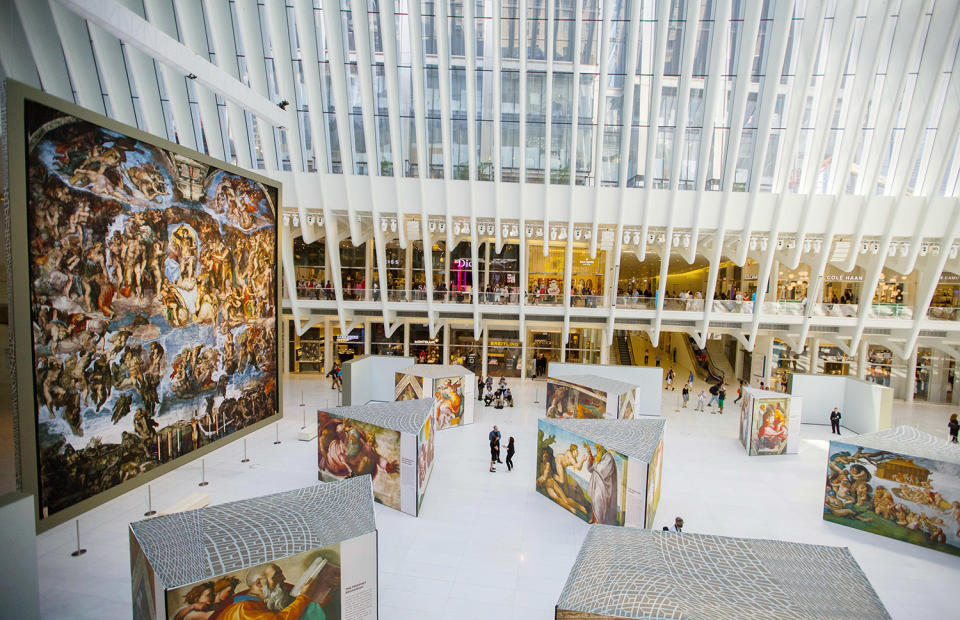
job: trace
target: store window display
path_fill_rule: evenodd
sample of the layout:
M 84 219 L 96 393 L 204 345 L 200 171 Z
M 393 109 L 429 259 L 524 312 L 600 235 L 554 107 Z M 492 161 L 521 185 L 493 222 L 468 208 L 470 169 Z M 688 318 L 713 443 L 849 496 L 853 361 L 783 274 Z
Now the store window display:
M 376 322 L 371 325 L 371 353 L 375 355 L 385 355 L 402 356 L 404 353 L 404 330 L 402 325 L 397 326 L 393 333 L 389 337 L 386 336 L 383 323 Z
M 521 363 L 522 349 L 519 334 L 516 330 L 490 330 L 488 334 L 487 357 L 487 374 L 491 376 L 516 377 L 521 377 Z
M 442 364 L 442 341 L 441 334 L 439 331 L 435 337 L 430 337 L 429 332 L 429 328 L 427 325 L 409 324 L 409 347 L 410 355 L 416 359 L 417 363 L 426 364 Z
M 324 360 L 324 347 L 323 326 L 319 325 L 309 329 L 301 335 L 297 335 L 293 322 L 290 322 L 288 331 L 289 335 L 290 367 L 291 372 L 297 373 L 322 372 Z
M 297 296 L 302 299 L 323 299 L 325 295 L 326 269 L 326 245 L 324 241 L 316 241 L 310 244 L 304 243 L 302 237 L 296 237 L 294 241 L 294 259 L 296 278 Z
M 363 300 L 363 291 L 367 284 L 365 279 L 366 251 L 366 243 L 355 247 L 348 239 L 340 242 L 341 278 L 344 300 Z
M 561 361 L 561 335 L 559 331 L 528 330 L 528 336 L 527 377 L 546 376 L 549 371 L 549 362 Z M 547 365 L 537 372 L 536 359 L 544 359 Z
M 461 365 L 476 374 L 482 373 L 482 340 L 474 340 L 472 327 L 459 329 L 455 328 L 450 328 L 450 364 Z

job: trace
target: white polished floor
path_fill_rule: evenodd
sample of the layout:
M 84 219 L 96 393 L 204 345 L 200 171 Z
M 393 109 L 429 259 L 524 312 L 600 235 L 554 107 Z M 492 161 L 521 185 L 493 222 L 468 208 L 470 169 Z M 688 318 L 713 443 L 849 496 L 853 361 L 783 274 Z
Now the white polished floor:
M 478 406 L 475 425 L 440 432 L 436 463 L 419 519 L 376 505 L 380 544 L 380 619 L 553 619 L 553 608 L 588 526 L 534 491 L 536 419 L 543 412 L 544 383 L 513 380 L 518 407 L 501 411 Z M 737 421 L 730 407 L 724 416 L 675 411 L 676 392 L 664 393 L 664 416 L 667 420 L 661 499 L 655 527 L 669 524 L 680 514 L 691 532 L 778 539 L 849 547 L 894 618 L 956 618 L 956 584 L 960 582 L 960 558 L 824 522 L 821 516 L 829 428 L 804 424 L 800 454 L 776 458 L 747 457 L 736 439 Z M 76 559 L 69 555 L 75 545 L 73 521 L 38 536 L 41 603 L 43 618 L 122 618 L 131 616 L 127 522 L 143 518 L 148 490 L 144 486 L 79 517 L 82 544 L 89 552 Z M 306 394 L 307 423 L 314 424 L 316 408 L 337 402 L 328 382 L 315 377 L 285 381 L 285 418 L 279 425 L 280 445 L 273 445 L 275 428 L 262 429 L 246 439 L 250 463 L 241 464 L 242 442 L 230 444 L 206 457 L 207 488 L 214 504 L 317 483 L 315 442 L 299 442 L 294 438 L 302 422 L 300 392 Z M 198 460 L 152 482 L 154 507 L 162 507 L 198 489 L 202 466 Z M 942 406 L 896 402 L 894 419 L 945 437 L 949 409 Z M 487 432 L 496 423 L 506 437 L 515 436 L 518 448 L 514 472 L 488 473 Z

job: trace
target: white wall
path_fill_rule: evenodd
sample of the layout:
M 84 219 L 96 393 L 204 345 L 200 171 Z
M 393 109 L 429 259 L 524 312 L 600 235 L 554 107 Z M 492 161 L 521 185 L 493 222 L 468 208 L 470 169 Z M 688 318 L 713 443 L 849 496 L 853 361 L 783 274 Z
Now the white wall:
M 664 381 L 662 368 L 656 367 L 628 366 L 572 363 L 550 362 L 548 368 L 548 376 L 559 378 L 573 375 L 590 374 L 633 384 L 639 387 L 633 415 L 660 416 L 661 412 L 663 387 Z
M 836 407 L 841 411 L 841 426 L 859 434 L 869 433 L 890 428 L 891 423 L 893 392 L 892 388 L 879 385 L 852 377 L 844 376 L 793 374 L 791 393 L 804 399 L 804 423 L 829 425 L 829 414 Z
M 376 400 L 390 402 L 394 400 L 395 372 L 402 371 L 415 363 L 415 358 L 411 357 L 370 355 L 363 355 L 347 361 L 342 365 L 343 383 L 342 405 L 346 406 L 360 405 L 372 400 Z
M 37 562 L 34 511 L 34 500 L 32 496 L 14 493 L 0 497 L 0 545 L 7 559 L 0 564 L 0 575 L 3 585 L 0 589 L 0 609 L 4 610 L 3 617 L 32 618 L 39 618 L 38 566 Z M 62 550 L 57 552 L 66 555 L 67 550 Z

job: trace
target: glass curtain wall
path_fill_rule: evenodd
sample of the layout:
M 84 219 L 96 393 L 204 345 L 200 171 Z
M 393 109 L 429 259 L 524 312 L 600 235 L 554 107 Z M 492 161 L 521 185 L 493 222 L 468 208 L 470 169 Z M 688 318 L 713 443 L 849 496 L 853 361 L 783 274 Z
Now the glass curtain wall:
M 296 237 L 293 244 L 297 291 L 298 297 L 306 299 L 320 299 L 324 297 L 323 290 L 325 282 L 326 250 L 326 245 L 324 241 L 318 241 L 308 244 L 304 243 L 301 237 Z
M 517 330 L 488 330 L 487 357 L 487 372 L 489 376 L 521 377 L 521 370 L 522 344 Z
M 450 328 L 450 364 L 458 364 L 463 366 L 472 372 L 479 375 L 482 371 L 482 340 L 474 340 L 472 328 Z

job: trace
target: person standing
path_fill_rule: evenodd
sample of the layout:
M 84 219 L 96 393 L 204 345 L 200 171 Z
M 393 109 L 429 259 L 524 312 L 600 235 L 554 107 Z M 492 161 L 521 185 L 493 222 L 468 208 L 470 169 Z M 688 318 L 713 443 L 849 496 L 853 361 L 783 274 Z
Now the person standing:
M 666 378 L 666 390 L 673 390 L 672 384 L 674 377 L 674 372 L 673 368 L 668 370 Z
M 685 384 L 682 388 L 682 397 L 683 403 L 682 408 L 686 408 L 689 400 L 689 390 L 690 384 Z
M 656 367 L 660 367 L 661 365 L 661 354 L 658 350 L 655 356 L 655 359 Z
M 675 519 L 674 525 L 670 529 L 671 532 L 678 533 L 682 533 L 682 530 L 684 523 L 682 518 L 678 516 Z
M 838 409 L 836 406 L 830 414 L 831 430 L 831 434 L 835 434 L 840 435 L 840 421 L 842 416 Z
M 698 396 L 698 403 L 696 411 L 701 412 L 705 412 L 705 404 L 707 400 L 706 392 L 701 389 Z
M 951 415 L 948 424 L 948 428 L 952 443 L 958 443 L 958 431 L 960 431 L 960 422 L 958 422 L 958 415 L 955 413 Z
M 718 402 L 719 414 L 723 414 L 724 403 L 726 395 L 725 386 L 721 385 L 718 392 Z
M 495 463 L 498 462 L 499 452 L 499 437 L 492 434 L 489 442 L 491 455 L 490 467 L 489 472 L 496 472 Z
M 708 407 L 712 407 L 717 400 L 719 396 L 719 392 L 721 387 L 721 383 L 717 383 L 708 388 L 711 395 L 710 399 L 707 405 Z
M 694 374 L 692 370 L 688 375 L 688 383 L 689 383 L 691 387 L 694 381 Z
M 743 394 L 743 390 L 744 384 L 742 378 L 740 381 L 739 379 L 739 384 L 737 392 L 737 397 L 734 402 L 735 404 L 739 402 L 742 398 Z
M 515 453 L 515 448 L 514 437 L 511 436 L 508 441 L 506 456 L 506 464 L 508 468 L 508 471 L 512 471 L 513 465 L 512 459 Z
M 644 366 L 647 366 L 649 363 L 649 351 L 645 351 L 644 354 Z
M 477 393 L 477 400 L 483 400 L 483 391 L 484 381 L 482 376 L 478 374 Z
M 492 430 L 488 436 L 491 442 L 491 449 L 493 449 L 494 441 L 496 444 L 496 451 L 494 459 L 497 463 L 502 463 L 499 456 L 500 448 L 501 433 L 496 425 L 494 425 Z

